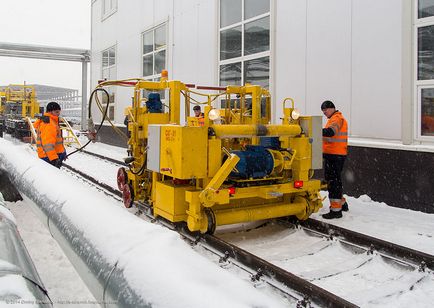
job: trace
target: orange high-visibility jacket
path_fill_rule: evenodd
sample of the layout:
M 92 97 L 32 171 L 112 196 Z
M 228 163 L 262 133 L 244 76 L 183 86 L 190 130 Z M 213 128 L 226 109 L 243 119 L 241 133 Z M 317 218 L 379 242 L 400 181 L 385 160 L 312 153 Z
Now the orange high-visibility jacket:
M 199 126 L 204 126 L 205 124 L 204 113 L 203 114 L 202 112 L 198 118 Z
M 330 128 L 334 131 L 334 135 L 331 137 L 327 137 L 323 136 L 323 153 L 326 154 L 343 155 L 347 155 L 348 131 L 348 127 L 347 122 L 340 111 L 336 111 L 328 120 L 325 128 Z
M 66 151 L 63 144 L 63 139 L 61 130 L 59 125 L 59 121 L 58 117 L 53 115 L 49 113 L 44 113 L 45 119 L 49 119 L 48 123 L 44 122 L 42 119 L 38 119 L 34 124 L 35 129 L 37 133 L 37 141 L 36 141 L 38 157 L 43 158 L 47 157 L 50 161 L 58 159 L 58 153 L 62 153 Z

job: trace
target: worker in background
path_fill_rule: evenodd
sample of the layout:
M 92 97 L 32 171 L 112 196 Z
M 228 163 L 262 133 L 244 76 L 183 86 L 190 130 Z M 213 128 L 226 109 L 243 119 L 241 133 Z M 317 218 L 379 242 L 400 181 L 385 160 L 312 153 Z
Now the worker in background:
M 341 174 L 347 155 L 348 129 L 347 122 L 340 111 L 336 110 L 335 106 L 332 101 L 327 100 L 322 103 L 321 107 L 322 111 L 328 120 L 325 127 L 322 131 L 323 139 L 323 155 L 325 179 L 328 185 L 329 198 L 330 202 L 330 212 L 322 215 L 323 218 L 327 219 L 342 218 L 342 211 L 348 211 L 348 205 L 343 197 L 343 191 Z
M 198 119 L 199 123 L 200 126 L 204 126 L 204 113 L 201 112 L 201 107 L 198 105 L 197 105 L 193 107 L 193 109 L 195 117 L 200 118 Z
M 59 104 L 55 102 L 49 102 L 46 107 L 46 111 L 43 116 L 34 123 L 34 126 L 37 133 L 37 139 L 36 141 L 38 157 L 58 168 L 62 167 L 62 163 L 66 158 L 66 153 L 63 142 L 62 132 L 59 125 L 59 117 L 61 110 L 61 108 Z
M 421 128 L 422 135 L 434 135 L 434 116 L 426 114 L 424 115 L 422 115 Z

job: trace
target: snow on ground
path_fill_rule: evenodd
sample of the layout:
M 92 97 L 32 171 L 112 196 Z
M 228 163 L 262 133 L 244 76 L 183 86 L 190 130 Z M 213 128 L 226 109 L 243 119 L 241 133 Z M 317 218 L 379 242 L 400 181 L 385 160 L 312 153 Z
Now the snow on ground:
M 74 168 L 83 171 L 87 174 L 92 176 L 100 182 L 108 185 L 115 188 L 117 187 L 116 176 L 118 170 L 121 166 L 109 162 L 105 162 L 101 159 L 84 153 L 78 152 L 65 161 L 65 163 Z
M 236 245 L 265 259 L 270 262 L 315 284 L 361 307 L 431 307 L 434 300 L 434 276 L 432 272 L 420 272 L 416 269 L 399 263 L 395 263 L 383 258 L 377 254 L 368 254 L 363 250 L 346 245 L 300 228 L 289 228 L 284 224 L 273 222 L 245 232 L 219 234 L 222 238 Z
M 106 144 L 98 142 L 90 142 L 84 149 L 85 151 L 97 153 L 97 154 L 113 158 L 118 160 L 121 161 L 127 156 L 126 148 L 119 147 Z M 87 141 L 87 137 L 81 136 L 79 138 L 80 142 L 84 145 Z M 72 147 L 71 149 L 67 149 L 67 153 L 72 152 Z
M 368 195 L 363 195 L 358 198 L 346 196 L 347 202 L 349 205 L 349 212 L 343 212 L 343 219 L 325 220 L 329 223 L 348 229 L 388 241 L 433 255 L 434 255 L 434 214 L 429 214 L 417 211 L 392 207 L 382 202 L 373 201 Z M 328 212 L 329 200 L 327 197 L 324 201 L 324 206 L 319 213 L 314 214 L 310 217 L 322 220 L 321 214 Z M 326 192 L 321 195 L 327 196 Z
M 25 189 L 40 200 L 49 200 L 45 206 L 63 217 L 82 233 L 84 239 L 91 242 L 96 251 L 103 257 L 104 262 L 119 268 L 128 282 L 142 298 L 158 307 L 250 307 L 254 306 L 267 307 L 285 307 L 289 302 L 274 293 L 256 289 L 251 283 L 249 277 L 241 278 L 221 268 L 203 256 L 198 254 L 174 232 L 160 226 L 146 222 L 120 207 L 118 202 L 102 194 L 96 194 L 95 191 L 61 171 L 36 158 L 34 153 L 29 152 L 27 145 L 15 145 L 0 138 L 0 164 L 6 169 L 18 176 L 20 183 L 30 185 Z M 191 296 L 191 290 L 201 296 Z
M 429 214 L 391 207 L 384 203 L 373 201 L 367 195 L 357 197 L 346 196 L 350 208 L 349 212 L 344 212 L 344 218 L 328 221 L 339 226 L 376 237 L 431 254 L 434 254 L 434 214 Z M 378 274 L 381 283 L 378 285 L 373 282 L 371 288 L 367 287 L 367 294 L 362 293 L 346 294 L 352 298 L 366 297 L 370 306 L 389 306 L 398 303 L 400 307 L 411 306 L 417 303 L 421 306 L 430 307 L 427 303 L 417 301 L 419 298 L 434 298 L 432 287 L 434 279 L 425 277 L 421 283 L 416 283 L 420 277 L 417 273 L 411 274 L 409 280 L 413 279 L 414 285 L 412 292 L 406 292 L 400 289 L 401 285 L 393 284 L 397 273 L 386 271 L 381 262 L 374 262 L 372 270 Z M 118 166 L 106 163 L 99 159 L 90 158 L 84 154 L 78 153 L 73 155 L 68 159 L 67 163 L 75 167 L 90 173 L 95 177 L 116 188 L 116 173 Z M 277 233 L 272 244 L 262 247 L 264 251 L 272 251 L 278 247 L 284 246 L 292 252 L 292 257 L 296 258 L 314 247 L 319 251 L 325 249 L 330 244 L 310 238 L 302 242 L 289 243 L 284 241 L 284 235 Z M 86 150 L 120 160 L 126 156 L 126 149 L 95 143 L 88 146 Z M 339 285 L 349 280 L 357 281 L 358 277 L 363 276 L 364 272 L 350 272 L 352 276 L 342 280 L 325 279 L 320 282 L 339 290 Z M 37 230 L 36 234 L 29 234 L 25 242 L 34 242 L 40 245 L 35 245 L 36 249 L 40 248 L 42 252 L 36 252 L 41 258 L 45 251 L 50 251 L 49 247 L 40 244 L 48 241 L 43 239 L 33 240 L 41 232 Z M 17 216 L 19 226 L 29 219 L 25 217 L 26 211 L 18 211 L 24 205 L 11 205 L 13 211 Z M 390 288 L 390 297 L 379 300 L 372 295 L 377 288 Z M 312 217 L 321 220 L 320 214 L 327 212 L 329 204 L 327 197 L 324 202 L 324 208 Z M 302 275 L 309 276 L 309 268 L 307 264 L 298 265 L 298 269 L 302 268 Z M 36 264 L 43 281 L 47 283 L 42 272 L 46 270 L 43 266 Z M 87 298 L 86 292 L 73 295 L 77 298 Z M 362 256 L 358 256 L 352 263 L 366 261 Z M 21 146 L 26 152 L 32 153 L 28 146 Z M 354 258 L 342 252 L 343 259 Z M 174 245 L 171 239 L 164 242 L 168 245 Z M 156 261 L 159 255 L 155 255 L 149 260 Z M 330 256 L 323 255 L 322 260 L 327 260 Z M 164 249 L 164 245 L 159 244 L 158 249 Z M 277 261 L 279 251 L 275 251 Z M 61 294 L 62 290 L 53 291 Z M 56 282 L 52 285 L 55 289 Z M 35 227 L 30 230 L 38 229 Z

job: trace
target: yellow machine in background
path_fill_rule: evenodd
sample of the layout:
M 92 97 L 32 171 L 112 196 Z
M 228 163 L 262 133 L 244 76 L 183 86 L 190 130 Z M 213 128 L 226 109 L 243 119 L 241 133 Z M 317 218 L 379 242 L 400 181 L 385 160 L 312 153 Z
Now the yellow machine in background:
M 39 113 L 39 103 L 37 102 L 35 89 L 34 86 L 28 85 L 20 85 L 12 84 L 5 88 L 5 101 L 7 105 L 12 105 L 8 107 L 11 109 L 16 108 L 16 112 L 14 114 L 18 115 L 23 118 L 28 117 L 35 118 L 35 114 Z
M 1 89 L 0 94 L 0 114 L 3 114 L 5 104 L 6 100 L 6 96 L 4 91 L 2 90 L 4 89 Z
M 172 222 L 186 222 L 189 230 L 212 233 L 217 226 L 281 217 L 294 216 L 302 220 L 307 219 L 311 213 L 316 212 L 323 206 L 319 194 L 321 182 L 312 178 L 314 169 L 320 169 L 322 164 L 321 138 L 321 117 L 300 116 L 291 98 L 283 101 L 283 118 L 281 124 L 271 124 L 271 98 L 268 90 L 254 85 L 222 87 L 217 94 L 200 93 L 180 81 L 170 81 L 163 77 L 159 82 L 138 80 L 134 85 L 134 103 L 127 111 L 129 121 L 128 128 L 130 135 L 128 143 L 129 157 L 125 160 L 130 166 L 129 171 L 122 168 L 118 171 L 118 185 L 123 194 L 125 206 L 129 207 L 136 201 L 146 204 L 153 210 L 154 216 L 160 216 Z M 189 115 L 191 104 L 204 104 L 204 118 L 201 122 Z M 117 83 L 112 81 L 100 83 L 100 87 Z M 167 104 L 163 104 L 161 95 L 165 95 Z M 126 86 L 127 81 L 118 81 L 122 85 Z M 290 107 L 285 106 L 287 102 L 293 103 Z M 206 98 L 201 103 L 199 97 Z M 222 107 L 213 106 L 220 103 Z M 184 113 L 183 122 L 180 116 Z
M 39 112 L 39 103 L 37 102 L 35 90 L 34 86 L 28 85 L 17 85 L 13 84 L 4 88 L 4 96 L 3 119 L 6 132 L 20 139 L 22 139 L 30 137 L 30 130 L 25 118 L 28 117 L 34 118 Z

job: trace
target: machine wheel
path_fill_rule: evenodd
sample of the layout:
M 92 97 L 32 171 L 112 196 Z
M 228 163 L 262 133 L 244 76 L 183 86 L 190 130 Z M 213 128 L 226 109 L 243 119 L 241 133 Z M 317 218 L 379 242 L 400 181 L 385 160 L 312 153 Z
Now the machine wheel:
M 126 183 L 128 178 L 127 173 L 125 169 L 125 168 L 122 167 L 118 169 L 117 176 L 117 185 L 119 190 L 122 191 Z
M 133 192 L 132 188 L 130 184 L 125 184 L 123 187 L 122 194 L 124 205 L 127 208 L 131 208 L 134 199 Z
M 206 234 L 212 234 L 215 232 L 216 228 L 216 220 L 215 215 L 211 209 L 205 209 L 205 213 L 207 217 L 208 223 L 208 228 L 206 232 Z

